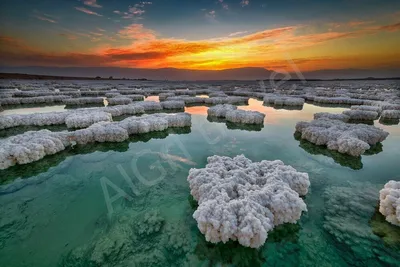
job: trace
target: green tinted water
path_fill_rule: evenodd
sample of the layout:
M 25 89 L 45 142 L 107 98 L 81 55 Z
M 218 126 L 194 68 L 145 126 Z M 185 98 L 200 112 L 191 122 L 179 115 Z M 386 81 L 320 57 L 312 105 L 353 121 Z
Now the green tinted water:
M 260 101 L 251 100 L 250 107 L 240 107 L 267 113 L 264 127 L 260 129 L 252 128 L 242 131 L 239 126 L 209 121 L 206 116 L 207 107 L 193 107 L 185 109 L 192 114 L 192 128 L 145 135 L 119 144 L 101 144 L 78 147 L 44 159 L 38 162 L 0 172 L 2 184 L 0 188 L 0 266 L 259 266 L 397 266 L 400 259 L 399 244 L 400 236 L 399 229 L 386 223 L 376 211 L 379 198 L 379 191 L 389 179 L 399 179 L 400 137 L 400 127 L 374 124 L 390 132 L 388 139 L 360 158 L 347 157 L 296 139 L 293 128 L 299 120 L 311 120 L 314 113 L 324 111 L 340 113 L 343 109 L 337 108 L 325 108 L 306 105 L 302 111 L 277 110 L 262 106 Z M 254 161 L 279 159 L 301 171 L 309 173 L 311 182 L 310 192 L 305 198 L 308 208 L 297 225 L 283 225 L 271 233 L 266 244 L 259 250 L 241 247 L 235 242 L 215 245 L 206 242 L 192 217 L 196 204 L 191 198 L 186 178 L 190 167 L 203 168 L 207 157 L 215 154 L 230 156 L 242 154 Z

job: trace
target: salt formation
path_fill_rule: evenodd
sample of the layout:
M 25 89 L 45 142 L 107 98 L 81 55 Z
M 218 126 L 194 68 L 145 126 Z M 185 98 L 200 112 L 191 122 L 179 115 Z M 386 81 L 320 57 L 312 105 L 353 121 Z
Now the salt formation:
M 350 107 L 352 108 L 350 109 L 355 110 L 361 110 L 377 112 L 379 114 L 380 114 L 382 110 L 381 107 L 377 106 L 360 105 L 355 105 Z
M 112 116 L 116 116 L 131 115 L 136 115 L 145 113 L 145 109 L 140 105 L 134 104 L 129 104 L 131 105 L 126 105 L 108 106 L 100 109 L 100 110 L 111 114 Z
M 185 107 L 185 103 L 184 101 L 180 101 L 170 100 L 172 101 L 167 101 L 161 102 L 163 109 L 184 109 Z
M 102 112 L 96 112 L 90 111 L 92 112 L 77 112 L 70 115 L 66 117 L 65 122 L 68 128 L 85 128 L 95 123 L 105 121 L 112 121 L 112 117 L 110 113 Z
M 62 95 L 57 95 L 55 96 L 42 96 L 36 97 L 16 98 L 4 98 L 0 99 L 0 104 L 3 105 L 11 105 L 30 104 L 42 104 L 59 103 L 65 100 L 66 99 L 70 98 L 70 96 Z
M 269 104 L 279 106 L 303 106 L 305 101 L 303 98 L 289 97 L 280 96 L 276 95 L 265 95 L 263 101 L 264 99 L 264 104 Z
M 110 93 L 107 93 L 106 92 L 105 97 L 110 98 L 112 98 L 117 97 L 122 95 L 118 92 L 108 92 Z
M 300 218 L 302 212 L 307 210 L 306 205 L 300 197 L 306 195 L 310 184 L 308 174 L 297 172 L 293 167 L 284 165 L 282 161 L 263 161 L 255 163 L 241 155 L 234 158 L 219 156 L 212 156 L 207 159 L 208 163 L 204 169 L 190 169 L 188 179 L 192 195 L 199 205 L 193 216 L 196 220 L 199 228 L 209 242 L 216 243 L 221 241 L 225 243 L 229 240 L 237 240 L 242 246 L 257 248 L 264 244 L 270 231 L 276 226 L 285 223 L 296 223 Z
M 175 96 L 169 97 L 165 100 L 174 101 L 184 101 L 186 105 L 187 104 L 203 104 L 205 103 L 205 99 L 203 98 L 191 96 L 187 96 L 184 95 L 180 96 Z M 161 102 L 161 99 L 160 100 Z
M 154 131 L 163 131 L 170 127 L 187 127 L 191 126 L 191 116 L 186 113 L 180 113 L 176 114 L 163 114 L 145 115 L 141 117 L 129 117 L 119 122 L 100 122 L 93 124 L 88 128 L 69 132 L 52 132 L 47 130 L 35 131 L 29 131 L 19 135 L 0 140 L 0 169 L 6 169 L 16 164 L 25 164 L 39 160 L 45 156 L 54 154 L 63 150 L 67 147 L 75 143 L 82 144 L 97 142 L 121 142 L 129 138 L 129 135 L 136 134 L 146 133 Z M 83 125 L 84 123 L 89 124 L 90 116 L 79 115 L 72 117 L 68 123 L 73 127 L 78 127 Z M 95 113 L 95 117 L 99 119 L 110 119 L 110 114 L 104 113 Z
M 67 112 L 52 112 L 50 113 L 36 113 L 23 115 L 15 114 L 0 116 L 0 129 L 5 129 L 18 126 L 27 126 L 31 125 L 36 126 L 44 126 L 53 125 L 64 124 L 66 117 L 70 114 Z
M 214 106 L 210 107 L 207 111 L 208 115 L 214 117 L 219 117 L 224 118 L 226 117 L 226 113 L 231 110 L 236 110 L 237 108 L 238 107 L 228 104 L 221 104 Z
M 132 103 L 132 99 L 127 97 L 122 97 L 118 96 L 120 97 L 108 98 L 107 97 L 108 104 L 111 105 L 123 105 L 130 104 Z
M 389 119 L 387 120 L 394 119 L 400 119 L 400 110 L 384 110 L 381 114 L 381 119 Z
M 227 111 L 225 119 L 230 122 L 236 123 L 249 124 L 263 124 L 264 120 L 265 114 L 255 111 L 235 110 L 230 110 L 232 111 Z
M 23 134 L 7 138 L 7 139 L 0 140 L 0 169 L 6 169 L 16 164 L 25 164 L 40 160 L 45 156 L 54 154 L 64 150 L 68 143 L 68 142 L 64 134 L 54 133 L 47 130 L 42 130 L 40 131 L 28 131 Z
M 325 112 L 321 112 L 319 113 L 315 113 L 314 115 L 314 119 L 319 119 L 324 118 L 322 119 L 339 120 L 345 122 L 349 121 L 350 119 L 350 117 L 344 114 L 336 114 Z
M 360 120 L 358 121 L 365 120 L 369 121 L 376 120 L 379 116 L 379 114 L 378 113 L 374 111 L 362 110 L 347 110 L 343 112 L 343 114 L 349 116 L 350 119 L 353 120 Z
M 80 98 L 74 98 L 64 99 L 63 102 L 64 104 L 69 105 L 76 105 L 93 104 L 103 104 L 103 98 L 99 97 L 82 97 Z
M 203 98 L 204 102 L 207 104 L 213 105 L 222 104 L 247 104 L 249 99 L 248 97 L 230 96 L 226 97 L 217 97 Z
M 369 149 L 371 145 L 381 142 L 390 134 L 382 130 L 370 125 L 345 123 L 339 120 L 333 120 L 321 118 L 322 119 L 317 119 L 310 122 L 300 122 L 296 124 L 296 131 L 301 133 L 301 138 L 309 141 L 317 145 L 326 145 L 329 150 L 337 150 L 338 152 L 348 154 L 352 156 L 359 156 Z
M 160 93 L 159 95 L 159 99 L 160 101 L 164 101 L 169 97 L 174 97 L 175 95 L 174 93 L 170 92 L 168 93 Z
M 386 217 L 387 221 L 395 225 L 400 226 L 400 182 L 392 180 L 385 184 L 384 188 L 380 192 L 380 203 L 379 212 Z
M 142 95 L 124 95 L 124 97 L 129 98 L 133 101 L 143 101 L 145 97 Z
M 209 108 L 207 112 L 210 117 L 214 117 L 225 118 L 228 122 L 247 124 L 263 124 L 264 120 L 265 114 L 259 112 L 253 111 L 238 110 L 235 106 L 228 104 L 221 104 Z
M 363 105 L 367 103 L 369 103 L 368 100 L 357 99 L 345 97 L 313 97 L 313 101 L 316 103 L 327 104 L 333 104 L 352 105 Z
M 78 109 L 73 111 L 57 112 L 42 113 L 38 113 L 19 115 L 10 115 L 0 116 L 0 130 L 19 126 L 41 126 L 56 125 L 65 124 L 65 119 L 72 114 L 75 114 L 79 112 L 104 112 L 109 113 L 113 116 L 132 115 L 142 114 L 148 112 L 159 111 L 163 110 L 163 106 L 157 102 L 148 101 L 144 102 L 139 102 L 127 105 L 122 105 L 112 106 L 97 108 L 88 108 Z M 179 104 L 175 104 L 176 106 Z
M 161 103 L 153 101 L 147 101 L 143 102 L 138 102 L 134 104 L 136 107 L 140 107 L 144 109 L 145 112 L 152 111 L 159 111 L 163 109 Z

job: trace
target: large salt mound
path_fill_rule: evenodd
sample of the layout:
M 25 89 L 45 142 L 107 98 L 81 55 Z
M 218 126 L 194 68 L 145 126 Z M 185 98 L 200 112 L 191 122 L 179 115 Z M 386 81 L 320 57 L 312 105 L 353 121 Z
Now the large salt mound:
M 358 121 L 365 120 L 369 121 L 373 120 L 376 120 L 379 116 L 378 112 L 365 110 L 347 110 L 343 112 L 343 114 L 349 116 L 350 119 L 353 120 L 360 120 Z
M 237 108 L 238 107 L 228 104 L 221 104 L 214 106 L 210 107 L 207 111 L 208 115 L 214 117 L 219 117 L 224 118 L 226 117 L 226 113 L 231 110 L 236 110 Z
M 170 127 L 187 127 L 191 126 L 191 116 L 186 113 L 180 113 L 176 114 L 162 114 L 146 115 L 139 117 L 129 117 L 119 122 L 98 122 L 85 129 L 68 132 L 51 132 L 47 130 L 33 131 L 0 140 L 0 169 L 6 169 L 16 164 L 25 164 L 39 160 L 45 156 L 54 154 L 63 150 L 75 142 L 79 144 L 84 144 L 96 142 L 121 142 L 129 138 L 129 135 L 145 133 L 156 131 L 162 131 Z M 75 121 L 78 125 L 84 118 L 81 117 Z
M 263 124 L 264 120 L 265 114 L 255 111 L 235 110 L 231 110 L 226 112 L 226 114 L 225 119 L 230 122 L 236 123 L 249 124 Z
M 387 221 L 395 225 L 400 226 L 400 182 L 392 180 L 385 184 L 384 188 L 380 192 L 380 203 L 379 212 L 386 217 Z
M 333 120 L 321 118 L 322 119 L 317 119 L 310 122 L 300 122 L 296 124 L 296 131 L 301 133 L 301 138 L 309 141 L 317 145 L 326 145 L 328 149 L 337 151 L 341 153 L 348 154 L 354 156 L 359 156 L 369 149 L 371 145 L 384 141 L 389 134 L 381 129 L 370 125 L 345 123 L 339 120 Z
M 254 163 L 242 155 L 232 158 L 220 156 L 213 156 L 208 158 L 208 163 L 204 169 L 190 169 L 188 179 L 192 195 L 199 205 L 193 216 L 196 220 L 199 228 L 209 242 L 216 243 L 221 241 L 225 243 L 230 240 L 237 240 L 242 246 L 257 248 L 264 244 L 270 231 L 276 226 L 285 223 L 296 223 L 300 218 L 302 212 L 307 210 L 306 203 L 299 197 L 306 195 L 310 184 L 308 174 L 297 172 L 293 167 L 284 165 L 282 161 L 262 161 L 258 163 Z

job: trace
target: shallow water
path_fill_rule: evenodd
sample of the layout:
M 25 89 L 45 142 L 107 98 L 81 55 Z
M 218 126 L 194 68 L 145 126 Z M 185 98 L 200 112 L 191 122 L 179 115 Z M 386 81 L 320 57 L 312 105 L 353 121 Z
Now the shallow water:
M 314 113 L 323 111 L 339 113 L 344 109 L 320 107 L 306 104 L 302 110 L 279 110 L 263 106 L 262 102 L 252 99 L 249 105 L 240 107 L 267 113 L 264 127 L 242 127 L 221 122 L 212 122 L 206 117 L 207 107 L 188 107 L 185 111 L 193 114 L 191 130 L 187 129 L 143 135 L 122 143 L 93 145 L 72 149 L 44 159 L 38 162 L 1 171 L 0 200 L 0 266 L 287 266 L 397 266 L 400 259 L 398 229 L 384 222 L 375 211 L 379 198 L 379 191 L 389 179 L 399 179 L 400 135 L 400 125 L 385 126 L 375 122 L 376 126 L 381 127 L 390 132 L 389 137 L 380 145 L 359 158 L 348 157 L 297 139 L 294 135 L 294 127 L 297 121 L 312 119 Z M 300 171 L 309 172 L 311 184 L 310 193 L 304 198 L 308 208 L 297 225 L 284 225 L 270 233 L 267 243 L 259 250 L 241 247 L 236 242 L 214 245 L 206 242 L 192 217 L 196 204 L 191 198 L 186 178 L 190 167 L 201 168 L 205 166 L 207 157 L 215 154 L 230 156 L 242 154 L 254 161 L 279 159 Z M 373 230 L 381 236 L 374 235 Z
M 0 111 L 0 116 L 2 115 L 21 114 L 43 113 L 54 112 L 61 111 L 65 111 L 65 105 L 54 105 L 56 106 L 52 106 L 36 107 L 28 108 L 21 106 L 16 107 L 12 109 L 6 109 L 2 111 Z

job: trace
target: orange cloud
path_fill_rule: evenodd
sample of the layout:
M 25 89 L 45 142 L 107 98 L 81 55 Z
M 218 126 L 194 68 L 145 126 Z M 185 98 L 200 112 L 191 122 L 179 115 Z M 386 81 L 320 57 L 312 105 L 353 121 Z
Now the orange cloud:
M 388 25 L 383 26 L 379 27 L 378 26 L 378 30 L 389 31 L 391 32 L 398 31 L 400 30 L 400 21 L 399 23 Z

